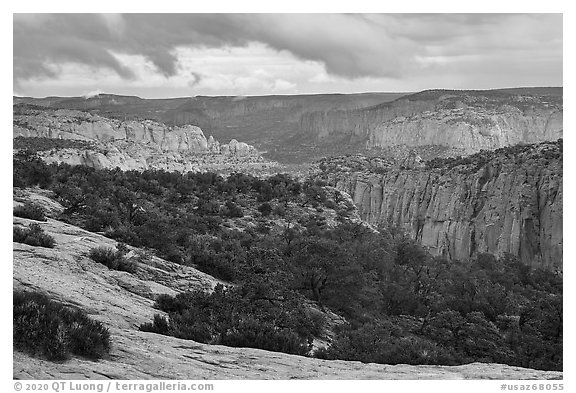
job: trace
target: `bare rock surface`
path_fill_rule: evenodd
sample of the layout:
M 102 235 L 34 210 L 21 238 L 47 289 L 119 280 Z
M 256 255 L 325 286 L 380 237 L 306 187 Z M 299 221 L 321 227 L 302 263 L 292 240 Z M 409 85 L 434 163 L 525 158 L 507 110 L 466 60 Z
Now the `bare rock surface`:
M 76 140 L 93 143 L 89 148 L 66 148 L 41 151 L 39 154 L 47 163 L 62 162 L 72 165 L 83 165 L 99 169 L 143 170 L 150 169 L 158 169 L 181 172 L 210 170 L 215 171 L 230 169 L 248 171 L 273 167 L 275 163 L 263 159 L 254 146 L 233 139 L 228 143 L 220 143 L 212 137 L 207 138 L 199 127 L 188 125 L 170 127 L 152 120 L 122 120 L 108 118 L 76 110 L 58 109 L 60 110 L 21 108 L 14 113 L 13 126 L 13 137 L 33 137 Z
M 485 149 L 494 149 L 519 143 L 532 143 L 555 140 L 563 136 L 563 107 L 561 91 L 559 95 L 543 96 L 502 91 L 480 91 L 429 90 L 399 98 L 394 101 L 363 109 L 314 112 L 303 115 L 301 123 L 301 129 L 319 143 L 334 143 L 344 136 L 351 137 L 363 142 L 368 149 L 388 148 L 392 146 L 407 146 L 411 147 L 437 145 L 453 149 L 469 154 Z
M 127 256 L 138 265 L 135 274 L 111 270 L 90 260 L 87 255 L 90 249 L 97 246 L 115 247 L 115 241 L 56 220 L 39 223 L 43 230 L 55 238 L 56 246 L 52 249 L 13 243 L 13 283 L 15 289 L 44 291 L 58 301 L 84 309 L 91 317 L 104 323 L 111 331 L 112 349 L 108 358 L 96 361 L 74 358 L 65 362 L 52 362 L 30 356 L 20 351 L 13 352 L 13 378 L 18 379 L 562 379 L 562 373 L 540 371 L 502 365 L 475 363 L 456 367 L 365 364 L 359 362 L 339 361 L 328 361 L 255 349 L 215 346 L 139 331 L 138 326 L 145 322 L 150 322 L 153 315 L 160 312 L 152 307 L 157 294 L 174 294 L 187 290 L 210 290 L 219 281 L 195 269 L 165 261 L 139 249 L 132 249 Z M 14 217 L 14 226 L 27 225 L 36 221 Z

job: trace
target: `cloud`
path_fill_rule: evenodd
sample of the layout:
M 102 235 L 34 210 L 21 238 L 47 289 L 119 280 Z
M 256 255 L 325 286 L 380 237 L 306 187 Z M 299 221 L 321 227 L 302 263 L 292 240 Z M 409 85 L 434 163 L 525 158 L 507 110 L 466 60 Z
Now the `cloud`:
M 95 97 L 104 93 L 99 89 L 95 90 L 93 90 L 89 92 L 84 94 L 83 97 L 83 98 L 87 99 Z
M 407 80 L 424 76 L 429 72 L 446 72 L 464 67 L 480 68 L 496 63 L 505 67 L 509 60 L 517 73 L 519 64 L 524 64 L 527 73 L 547 63 L 548 73 L 562 70 L 562 14 L 554 14 L 238 14 L 14 14 L 14 82 L 15 88 L 30 80 L 53 80 L 61 76 L 65 65 L 74 64 L 115 73 L 123 80 L 133 81 L 143 77 L 142 64 L 166 81 L 175 78 L 184 78 L 184 85 L 195 88 L 201 86 L 245 88 L 296 89 L 295 82 L 304 78 L 296 72 L 304 72 L 308 81 L 316 83 L 373 78 L 392 80 Z M 246 75 L 234 75 L 229 71 L 210 70 L 184 56 L 188 50 L 207 58 L 213 55 L 222 68 L 224 63 L 242 68 L 242 62 L 250 58 L 251 65 L 258 61 L 278 63 L 259 68 L 269 75 L 258 75 L 244 68 Z M 138 62 L 123 61 L 135 57 L 145 59 Z M 264 83 L 253 81 L 260 76 Z M 307 72 L 314 67 L 315 74 Z M 192 69 L 191 64 L 201 68 Z M 294 60 L 301 62 L 297 67 Z
M 190 76 L 192 77 L 188 82 L 188 86 L 193 88 L 194 87 L 198 85 L 202 80 L 202 77 L 200 73 L 194 72 L 190 72 Z
M 77 17 L 64 21 L 60 16 L 35 17 L 15 17 L 14 24 L 14 80 L 29 79 L 33 77 L 46 78 L 53 78 L 58 72 L 58 66 L 65 63 L 77 63 L 99 68 L 109 68 L 125 79 L 133 78 L 133 72 L 119 63 L 109 50 L 111 46 L 103 44 L 110 41 L 112 37 L 105 25 L 104 19 Z
M 272 87 L 272 91 L 285 93 L 286 92 L 291 92 L 295 91 L 296 87 L 297 87 L 296 84 L 282 79 L 276 79 L 273 84 Z

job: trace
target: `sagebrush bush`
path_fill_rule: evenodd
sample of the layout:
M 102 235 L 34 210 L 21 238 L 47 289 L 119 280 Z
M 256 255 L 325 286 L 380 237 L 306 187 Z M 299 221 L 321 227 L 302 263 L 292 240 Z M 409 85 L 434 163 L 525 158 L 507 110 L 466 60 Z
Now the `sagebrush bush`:
M 110 335 L 108 329 L 99 322 L 91 319 L 81 310 L 68 308 L 50 299 L 43 293 L 15 291 L 13 295 L 13 343 L 15 348 L 55 361 L 69 359 L 73 354 L 91 359 L 99 359 L 110 351 Z
M 124 255 L 126 254 L 125 246 L 119 245 L 116 250 L 110 247 L 102 246 L 91 249 L 89 253 L 89 257 L 96 262 L 106 266 L 110 269 L 129 272 L 129 273 L 133 273 L 136 267 L 132 262 L 126 259 Z
M 22 205 L 17 206 L 13 210 L 13 216 L 40 221 L 47 221 L 45 214 L 46 214 L 44 208 L 36 204 L 29 202 L 27 202 Z
M 233 347 L 249 347 L 262 349 L 271 351 L 302 355 L 306 355 L 310 350 L 309 342 L 305 340 L 292 329 L 284 328 L 277 326 L 273 323 L 263 323 L 263 321 L 257 318 L 248 316 L 237 323 L 237 325 L 227 331 L 220 337 L 220 344 Z
M 346 329 L 338 333 L 329 347 L 315 352 L 313 356 L 324 359 L 340 359 L 370 363 L 393 364 L 429 364 L 452 365 L 461 364 L 463 359 L 460 353 L 451 347 L 444 347 L 424 338 L 413 335 L 406 335 L 399 326 L 389 321 L 385 321 L 378 324 L 367 324 L 354 329 Z
M 39 246 L 49 248 L 53 248 L 55 245 L 55 241 L 53 237 L 45 233 L 42 229 L 39 224 L 33 223 L 28 226 L 28 228 L 24 228 L 15 226 L 13 229 L 13 241 L 26 244 L 33 246 Z

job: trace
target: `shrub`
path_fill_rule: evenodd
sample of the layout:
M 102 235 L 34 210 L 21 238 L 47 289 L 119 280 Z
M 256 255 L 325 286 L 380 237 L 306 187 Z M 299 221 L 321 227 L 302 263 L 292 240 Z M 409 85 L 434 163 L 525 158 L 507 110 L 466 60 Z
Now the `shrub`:
M 126 250 L 124 245 L 118 244 L 116 251 L 112 248 L 103 246 L 104 247 L 97 247 L 90 250 L 89 257 L 96 262 L 104 265 L 113 270 L 125 271 L 131 273 L 135 272 L 135 265 L 124 257 Z
M 155 306 L 169 314 L 168 318 L 155 314 L 153 322 L 140 325 L 140 330 L 178 337 L 204 343 L 225 345 L 236 347 L 249 347 L 281 352 L 304 355 L 309 352 L 312 339 L 312 332 L 317 332 L 323 322 L 317 318 L 313 319 L 306 313 L 302 305 L 293 299 L 288 292 L 279 292 L 268 284 L 263 282 L 247 284 L 237 287 L 226 289 L 221 285 L 217 286 L 213 293 L 195 292 L 182 293 L 175 296 L 163 295 L 159 296 Z
M 369 363 L 394 364 L 410 364 L 414 365 L 425 364 L 454 365 L 461 363 L 460 355 L 451 348 L 445 348 L 425 338 L 409 334 L 400 327 L 389 321 L 384 321 L 367 324 L 355 329 L 345 329 L 337 334 L 330 347 L 314 352 L 316 357 L 326 359 L 354 360 Z
M 227 217 L 234 218 L 239 218 L 244 216 L 244 214 L 240 206 L 239 206 L 234 202 L 230 200 L 227 200 L 225 204 L 225 208 L 223 210 L 222 214 Z
M 294 354 L 306 355 L 310 350 L 308 343 L 301 338 L 294 330 L 285 328 L 279 328 L 273 324 L 269 323 L 265 323 L 253 317 L 247 317 L 239 322 L 234 328 L 229 330 L 221 337 L 220 344 L 233 347 L 245 347 L 258 348 L 266 350 Z
M 45 214 L 45 210 L 40 206 L 30 202 L 27 202 L 22 205 L 18 206 L 13 209 L 13 216 L 40 221 L 47 221 Z
M 258 207 L 258 211 L 263 215 L 261 216 L 269 216 L 273 209 L 270 203 L 266 202 L 264 202 Z
M 44 163 L 34 152 L 21 150 L 13 156 L 13 185 L 16 187 L 28 187 L 38 185 L 42 188 L 48 187 L 52 182 L 52 173 L 49 166 Z
M 338 210 L 339 207 L 337 203 L 332 199 L 329 199 L 325 201 L 324 205 L 328 208 L 334 210 Z
M 140 330 L 146 332 L 150 332 L 165 335 L 169 335 L 169 326 L 168 322 L 165 317 L 163 317 L 159 314 L 154 314 L 154 318 L 152 323 L 145 323 L 140 326 Z
M 236 280 L 238 273 L 236 269 L 228 261 L 223 258 L 213 257 L 207 257 L 209 258 L 202 259 L 197 265 L 198 270 L 223 280 L 232 282 Z
M 110 350 L 110 337 L 108 329 L 99 322 L 92 320 L 81 310 L 69 308 L 51 300 L 44 294 L 37 292 L 23 292 L 15 291 L 13 295 L 13 339 L 14 347 L 32 354 L 32 355 L 45 357 L 49 360 L 64 360 L 69 358 L 72 354 L 81 356 L 91 359 L 100 359 Z
M 26 244 L 33 246 L 39 246 L 49 248 L 53 248 L 55 245 L 55 241 L 53 237 L 45 233 L 42 229 L 39 224 L 33 223 L 28 226 L 28 228 L 14 227 L 13 230 L 13 241 Z

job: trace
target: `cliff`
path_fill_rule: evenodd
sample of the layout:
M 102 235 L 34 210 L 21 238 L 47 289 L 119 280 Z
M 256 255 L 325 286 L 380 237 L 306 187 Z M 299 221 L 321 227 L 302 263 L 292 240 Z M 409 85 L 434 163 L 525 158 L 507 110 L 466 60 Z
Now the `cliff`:
M 176 129 L 188 125 L 199 126 L 207 133 L 222 141 L 235 138 L 255 146 L 271 159 L 292 163 L 310 162 L 323 156 L 394 148 L 400 146 L 443 147 L 444 155 L 467 154 L 484 149 L 493 149 L 517 143 L 533 143 L 562 137 L 563 104 L 561 88 L 519 88 L 481 91 L 429 90 L 414 94 L 394 93 L 330 94 L 286 96 L 222 97 L 189 97 L 169 99 L 149 99 L 103 94 L 90 97 L 49 97 L 41 99 L 14 97 L 14 106 L 35 105 L 54 110 L 78 110 L 127 123 L 127 127 L 144 140 L 161 136 L 154 132 L 154 123 L 160 123 Z M 178 140 L 165 142 L 170 146 L 178 145 Z M 144 123 L 153 131 L 141 130 Z M 390 151 L 379 151 L 383 156 Z
M 562 269 L 562 200 L 562 142 L 558 141 L 527 146 L 518 146 L 482 153 L 459 159 L 439 159 L 428 162 L 426 167 L 416 164 L 411 166 L 375 165 L 371 160 L 358 157 L 327 159 L 320 163 L 321 177 L 340 190 L 350 194 L 362 218 L 372 224 L 382 224 L 403 229 L 435 255 L 442 255 L 450 259 L 466 260 L 482 252 L 497 254 L 512 253 L 528 265 L 550 269 Z
M 213 97 L 201 96 L 166 99 L 144 99 L 135 97 L 101 94 L 90 97 L 52 97 L 42 98 L 14 97 L 13 104 L 29 104 L 41 106 L 46 108 L 88 111 L 92 114 L 121 120 L 130 119 L 149 119 L 172 126 L 179 126 L 192 124 L 198 126 L 220 140 L 225 140 L 233 137 L 254 145 L 262 150 L 272 149 L 285 145 L 287 140 L 300 132 L 299 123 L 302 114 L 312 111 L 324 111 L 336 109 L 355 109 L 372 106 L 396 99 L 406 93 L 363 93 L 361 94 L 335 94 L 260 96 L 221 96 Z
M 274 166 L 265 161 L 253 146 L 233 139 L 228 143 L 220 143 L 212 137 L 207 138 L 199 127 L 188 125 L 171 127 L 151 120 L 128 120 L 124 121 L 108 118 L 77 110 L 36 108 L 25 105 L 15 107 L 13 125 L 13 138 L 46 138 L 58 140 L 77 140 L 91 143 L 87 146 L 58 149 L 48 149 L 39 153 L 46 162 L 63 162 L 73 165 L 84 165 L 96 168 L 118 168 L 125 170 L 161 169 L 172 171 L 218 170 L 237 166 L 239 171 L 246 166 Z
M 331 361 L 248 348 L 235 348 L 197 343 L 193 341 L 139 331 L 137 326 L 150 320 L 160 310 L 153 308 L 154 300 L 159 294 L 174 294 L 188 290 L 211 289 L 217 280 L 191 267 L 175 264 L 156 257 L 147 251 L 131 247 L 127 256 L 137 267 L 134 273 L 116 271 L 94 262 L 87 255 L 90 249 L 99 246 L 115 247 L 115 241 L 54 219 L 39 223 L 43 230 L 56 239 L 56 246 L 52 249 L 13 243 L 13 289 L 42 291 L 59 302 L 83 309 L 93 318 L 101 322 L 109 329 L 111 336 L 111 353 L 97 362 L 75 357 L 65 362 L 52 362 L 17 351 L 13 351 L 13 379 L 123 379 L 171 379 L 188 380 L 211 379 L 477 379 L 562 379 L 562 372 L 534 370 L 498 364 L 475 363 L 458 366 L 424 366 L 369 364 L 347 361 Z M 18 202 L 32 199 L 53 211 L 59 211 L 58 205 L 47 196 L 29 191 L 17 196 Z M 29 225 L 33 220 L 14 217 L 14 226 Z
M 452 148 L 468 154 L 485 149 L 494 149 L 519 143 L 534 143 L 562 138 L 563 123 L 562 88 L 557 91 L 551 90 L 550 95 L 530 95 L 530 89 L 522 90 L 464 91 L 436 90 L 426 91 L 403 97 L 391 102 L 364 109 L 312 112 L 303 116 L 301 122 L 302 132 L 319 144 L 333 144 L 345 138 L 354 140 L 365 148 L 376 149 L 394 146 L 418 146 L 437 145 Z
M 75 110 L 41 110 L 22 107 L 15 109 L 13 137 L 40 137 L 62 139 L 73 139 L 103 142 L 118 141 L 118 140 L 143 144 L 164 152 L 179 152 L 229 154 L 240 156 L 254 154 L 257 149 L 246 144 L 232 139 L 230 143 L 221 145 L 211 137 L 207 139 L 200 128 L 192 125 L 186 125 L 179 127 L 169 127 L 163 124 L 151 120 L 129 121 L 122 121 Z

